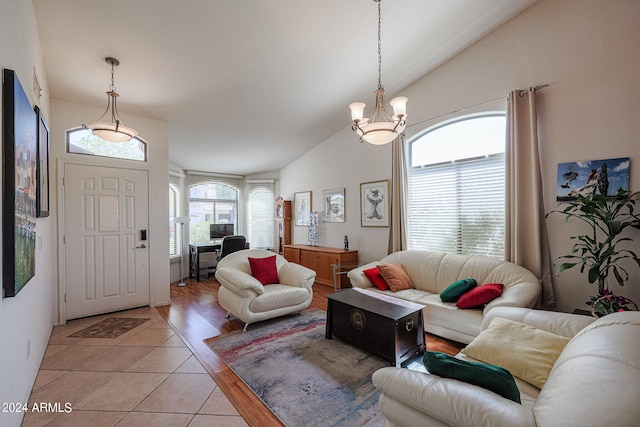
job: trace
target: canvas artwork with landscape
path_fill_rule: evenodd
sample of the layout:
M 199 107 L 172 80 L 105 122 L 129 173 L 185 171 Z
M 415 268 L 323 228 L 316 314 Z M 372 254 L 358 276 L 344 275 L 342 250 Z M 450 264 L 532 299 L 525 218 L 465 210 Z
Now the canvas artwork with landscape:
M 3 288 L 5 297 L 15 297 L 35 274 L 36 207 L 37 121 L 36 114 L 17 77 L 13 70 L 3 69 L 3 76 L 3 154 L 5 158 L 3 184 Z
M 558 166 L 557 185 L 557 201 L 562 201 L 575 200 L 578 194 L 585 195 L 595 193 L 613 197 L 621 190 L 629 191 L 629 172 L 630 158 L 613 158 L 615 159 L 596 160 L 561 163 Z

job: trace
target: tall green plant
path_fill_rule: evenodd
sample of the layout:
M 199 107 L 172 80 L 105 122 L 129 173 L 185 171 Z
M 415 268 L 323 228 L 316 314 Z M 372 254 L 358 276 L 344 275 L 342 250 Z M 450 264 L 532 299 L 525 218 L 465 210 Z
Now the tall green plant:
M 598 282 L 598 291 L 600 296 L 604 295 L 608 276 L 612 272 L 618 284 L 622 287 L 629 276 L 627 270 L 619 262 L 624 259 L 632 259 L 640 268 L 640 259 L 634 251 L 618 246 L 623 242 L 632 242 L 633 238 L 621 236 L 628 227 L 640 229 L 640 215 L 634 211 L 636 202 L 635 198 L 640 192 L 629 195 L 625 190 L 619 190 L 615 197 L 607 197 L 601 194 L 578 195 L 576 199 L 566 202 L 567 206 L 561 210 L 555 210 L 548 213 L 547 217 L 553 213 L 562 213 L 567 221 L 573 218 L 586 224 L 589 229 L 589 233 L 570 237 L 575 241 L 570 254 L 561 256 L 557 260 L 565 260 L 559 266 L 554 262 L 558 269 L 558 273 L 579 265 L 581 273 L 587 270 L 589 283 Z

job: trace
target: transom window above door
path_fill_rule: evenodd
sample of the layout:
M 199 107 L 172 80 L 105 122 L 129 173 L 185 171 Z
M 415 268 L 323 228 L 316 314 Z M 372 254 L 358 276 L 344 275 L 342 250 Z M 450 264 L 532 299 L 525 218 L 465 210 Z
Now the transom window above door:
M 67 149 L 68 153 L 80 154 L 121 159 L 147 162 L 147 143 L 138 137 L 133 138 L 129 141 L 116 143 L 104 140 L 92 133 L 89 129 L 83 128 L 77 128 L 66 131 Z

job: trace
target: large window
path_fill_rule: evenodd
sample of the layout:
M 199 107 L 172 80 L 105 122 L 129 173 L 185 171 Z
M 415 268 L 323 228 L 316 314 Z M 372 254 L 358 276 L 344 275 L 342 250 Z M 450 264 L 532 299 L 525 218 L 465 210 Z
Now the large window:
M 272 249 L 274 246 L 274 222 L 275 200 L 272 181 L 255 181 L 249 182 L 248 213 L 248 231 L 249 240 L 252 248 L 261 249 Z
M 189 187 L 189 215 L 190 219 L 189 230 L 189 243 L 206 243 L 210 242 L 210 224 L 234 224 L 236 234 L 238 234 L 238 189 L 226 184 L 213 182 L 193 185 Z
M 505 161 L 504 156 L 506 128 L 505 114 L 479 115 L 469 116 L 432 127 L 409 143 L 410 165 L 408 169 L 408 190 L 407 211 L 408 249 L 420 249 L 455 253 L 483 255 L 504 258 L 505 212 Z

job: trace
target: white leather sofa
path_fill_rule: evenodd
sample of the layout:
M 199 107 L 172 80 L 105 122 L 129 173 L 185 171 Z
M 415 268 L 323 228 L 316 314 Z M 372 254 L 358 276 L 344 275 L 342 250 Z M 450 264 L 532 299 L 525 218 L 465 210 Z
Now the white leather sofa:
M 515 426 L 542 426 L 546 427 L 569 426 L 640 426 L 640 312 L 625 312 L 611 314 L 599 319 L 585 316 L 536 310 L 500 307 L 491 311 L 485 320 L 484 327 L 495 317 L 505 317 L 559 335 L 571 337 L 554 364 L 542 390 L 515 377 L 521 395 L 522 405 L 485 389 L 456 380 L 406 369 L 382 368 L 373 374 L 374 385 L 382 392 L 379 404 L 389 427 L 438 426 Z
M 464 255 L 416 250 L 394 252 L 380 260 L 364 265 L 347 273 L 352 285 L 424 305 L 423 315 L 425 331 L 448 339 L 467 344 L 480 333 L 483 319 L 487 312 L 493 308 L 503 306 L 525 307 L 534 308 L 541 296 L 541 285 L 535 275 L 525 268 L 509 262 L 489 257 Z M 500 283 L 504 285 L 503 294 L 489 303 L 482 309 L 458 309 L 454 303 L 446 303 L 441 301 L 439 294 L 455 281 L 467 278 L 474 278 L 478 285 L 490 283 Z M 416 288 L 396 292 L 382 291 L 373 286 L 363 271 L 380 264 L 401 264 Z
M 310 305 L 313 298 L 312 288 L 316 275 L 315 271 L 300 265 L 289 262 L 283 257 L 267 250 L 249 249 L 232 253 L 221 259 L 217 266 L 215 275 L 216 279 L 221 285 L 218 294 L 218 302 L 227 312 L 228 318 L 231 314 L 245 322 L 244 331 L 252 323 L 301 311 Z M 280 283 L 264 285 L 252 276 L 248 258 L 264 258 L 276 255 L 276 265 L 278 277 Z

